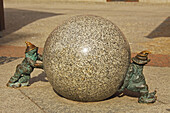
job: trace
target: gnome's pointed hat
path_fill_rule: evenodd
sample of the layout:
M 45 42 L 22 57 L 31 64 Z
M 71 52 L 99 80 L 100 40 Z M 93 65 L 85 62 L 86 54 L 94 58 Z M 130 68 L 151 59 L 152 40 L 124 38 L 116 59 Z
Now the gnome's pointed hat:
M 138 64 L 145 64 L 149 62 L 151 60 L 149 59 L 148 58 L 148 54 L 152 53 L 151 52 L 144 50 L 146 51 L 143 51 L 139 53 L 134 57 L 133 56 L 132 61 Z
M 25 53 L 26 53 L 34 49 L 38 49 L 38 47 L 37 47 L 31 43 L 26 41 L 25 44 L 26 42 L 27 47 Z

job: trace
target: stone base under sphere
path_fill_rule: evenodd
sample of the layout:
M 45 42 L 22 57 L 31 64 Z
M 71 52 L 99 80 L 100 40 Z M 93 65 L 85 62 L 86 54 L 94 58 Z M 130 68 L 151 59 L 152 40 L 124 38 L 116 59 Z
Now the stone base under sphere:
M 111 21 L 105 19 L 97 16 L 87 16 L 76 16 L 66 21 L 61 25 L 56 28 L 50 35 L 47 40 L 45 44 L 43 56 L 44 69 L 48 79 L 51 84 L 57 93 L 69 99 L 79 101 L 97 101 L 105 99 L 113 95 L 118 89 L 122 83 L 124 79 L 126 73 L 130 62 L 130 50 L 129 45 L 126 39 L 123 34 L 118 27 L 114 25 Z

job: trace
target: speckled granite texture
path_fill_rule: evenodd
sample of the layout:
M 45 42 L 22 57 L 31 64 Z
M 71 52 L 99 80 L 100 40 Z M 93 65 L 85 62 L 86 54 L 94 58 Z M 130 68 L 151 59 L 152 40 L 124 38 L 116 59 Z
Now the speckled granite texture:
M 70 19 L 66 21 L 61 25 L 56 28 L 50 35 L 47 40 L 45 44 L 44 51 L 44 56 L 43 60 L 44 64 L 44 69 L 47 75 L 49 81 L 57 93 L 69 99 L 80 101 L 97 101 L 105 99 L 113 95 L 117 90 L 120 86 L 124 78 L 128 68 L 130 60 L 130 50 L 129 45 L 124 36 L 117 26 L 116 26 L 110 21 L 100 17 L 87 15 L 85 16 L 77 16 Z

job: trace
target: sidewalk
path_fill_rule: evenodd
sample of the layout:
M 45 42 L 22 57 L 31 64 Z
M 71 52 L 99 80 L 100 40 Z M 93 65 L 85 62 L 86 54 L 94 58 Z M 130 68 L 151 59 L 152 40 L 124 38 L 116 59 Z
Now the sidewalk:
M 114 2 L 104 3 L 76 2 L 59 2 L 40 0 L 41 2 L 30 0 L 5 0 L 5 8 L 6 30 L 2 33 L 4 34 L 3 38 L 0 38 L 0 89 L 0 112 L 5 113 L 137 113 L 170 113 L 170 86 L 169 82 L 170 78 L 169 74 L 170 72 L 170 30 L 170 21 L 169 17 L 170 11 L 170 4 L 157 4 L 135 3 Z M 153 53 L 150 55 L 151 61 L 144 69 L 144 74 L 148 85 L 151 91 L 157 90 L 157 96 L 158 100 L 153 104 L 141 104 L 137 103 L 138 98 L 129 96 L 117 97 L 97 102 L 78 102 L 66 99 L 56 94 L 47 79 L 43 70 L 35 69 L 31 76 L 30 82 L 32 86 L 15 89 L 5 87 L 10 77 L 14 74 L 17 64 L 21 63 L 24 56 L 25 48 L 25 41 L 29 41 L 41 48 L 39 50 L 42 54 L 44 44 L 46 39 L 56 26 L 60 25 L 64 21 L 73 16 L 81 14 L 89 14 L 101 16 L 110 20 L 116 24 L 122 31 L 125 35 L 130 44 L 131 48 L 132 56 L 143 50 L 148 50 Z M 6 56 L 1 60 L 1 56 Z
M 113 112 L 120 113 L 137 113 L 135 112 L 142 113 L 165 113 L 169 111 L 170 109 L 170 102 L 169 98 L 170 94 L 169 89 L 170 91 L 170 83 L 169 85 L 170 75 L 169 77 L 170 68 L 168 67 L 156 67 L 146 66 L 144 70 L 144 73 L 151 92 L 152 91 L 157 90 L 157 97 L 158 99 L 156 103 L 152 104 L 139 104 L 137 101 L 138 99 L 134 97 L 127 96 L 121 97 L 117 97 L 102 101 L 98 102 L 78 102 L 70 100 L 64 99 L 66 98 L 61 97 L 55 93 L 47 79 L 43 71 L 41 70 L 35 69 L 35 70 L 31 75 L 31 86 L 18 89 L 13 89 L 6 87 L 6 84 L 9 79 L 13 74 L 15 70 L 16 65 L 22 61 L 22 59 L 19 59 L 12 62 L 6 64 L 0 65 L 0 77 L 1 81 L 0 82 L 1 86 L 0 87 L 0 102 L 1 100 L 0 106 L 0 110 L 4 113 L 76 113 L 74 112 L 81 113 L 115 113 Z

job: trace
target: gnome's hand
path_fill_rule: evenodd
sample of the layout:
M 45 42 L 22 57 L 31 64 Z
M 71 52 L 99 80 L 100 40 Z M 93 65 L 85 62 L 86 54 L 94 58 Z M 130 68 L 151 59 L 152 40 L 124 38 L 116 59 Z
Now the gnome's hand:
M 35 58 L 37 55 L 37 53 L 34 53 L 32 56 Z
M 38 68 L 44 69 L 43 68 L 43 63 L 35 63 L 35 67 Z
M 123 92 L 125 88 L 123 87 L 121 87 L 118 91 L 119 93 Z

